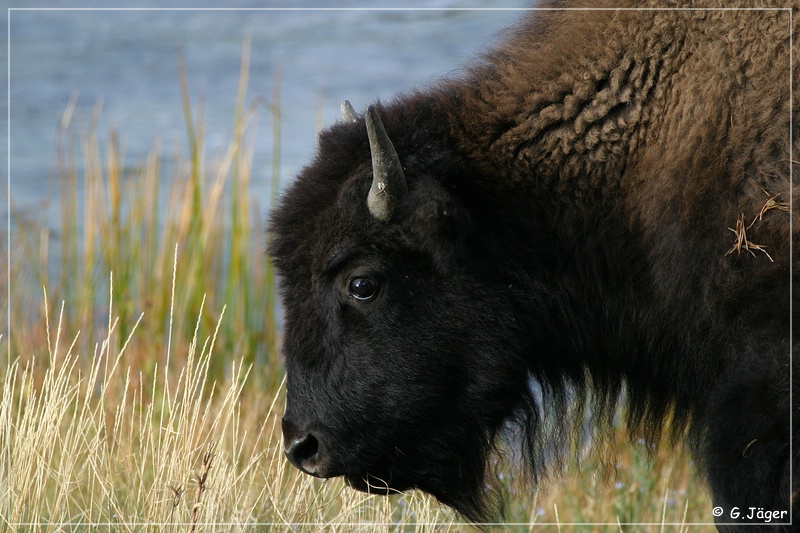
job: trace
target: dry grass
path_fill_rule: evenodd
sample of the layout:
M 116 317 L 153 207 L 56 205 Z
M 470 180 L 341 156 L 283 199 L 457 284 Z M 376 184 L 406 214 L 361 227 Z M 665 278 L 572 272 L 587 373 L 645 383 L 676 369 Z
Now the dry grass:
M 761 190 L 767 197 L 759 212 L 753 219 L 749 225 L 745 226 L 745 217 L 744 212 L 737 218 L 735 228 L 727 228 L 736 235 L 736 239 L 732 247 L 726 252 L 726 256 L 734 252 L 740 254 L 743 249 L 747 251 L 755 257 L 754 250 L 764 253 L 771 262 L 775 262 L 767 251 L 764 245 L 755 244 L 748 239 L 747 232 L 750 228 L 758 222 L 762 221 L 765 214 L 772 210 L 776 210 L 784 212 L 789 212 L 790 208 L 788 203 L 776 201 L 780 194 L 772 195 L 767 191 L 762 188 Z
M 210 360 L 219 356 L 215 341 L 225 317 L 223 311 L 213 329 L 206 331 L 198 319 L 183 367 L 158 369 L 151 384 L 133 377 L 134 369 L 121 363 L 146 317 L 138 318 L 126 339 L 118 344 L 119 322 L 109 308 L 109 331 L 88 357 L 75 351 L 80 333 L 72 335 L 63 329 L 63 303 L 55 327 L 46 321 L 48 344 L 45 359 L 33 358 L 23 366 L 18 359 L 8 365 L 0 408 L 0 440 L 4 448 L 2 526 L 14 530 L 62 531 L 101 523 L 121 531 L 141 530 L 146 524 L 167 531 L 238 531 L 259 523 L 278 530 L 453 531 L 472 529 L 432 499 L 415 492 L 390 497 L 370 496 L 347 489 L 340 480 L 319 481 L 299 473 L 284 461 L 279 424 L 283 390 L 266 390 L 241 360 L 232 361 L 223 383 L 209 381 Z M 548 494 L 512 488 L 513 502 L 507 519 L 512 530 L 527 531 L 535 524 L 565 527 L 573 523 L 609 523 L 593 529 L 619 530 L 654 531 L 685 531 L 687 523 L 707 521 L 710 504 L 694 478 L 690 464 L 665 448 L 654 451 L 624 445 L 624 431 L 617 433 L 619 457 L 613 473 L 589 461 L 572 477 L 554 481 Z
M 737 217 L 735 228 L 727 228 L 736 235 L 736 239 L 732 247 L 726 252 L 726 256 L 734 252 L 740 254 L 743 249 L 747 251 L 755 257 L 754 250 L 763 252 L 770 260 L 774 262 L 769 254 L 763 245 L 756 244 L 748 240 L 746 231 L 750 226 L 745 227 L 745 216 L 743 213 Z
M 294 472 L 283 459 L 279 425 L 281 391 L 264 391 L 249 378 L 250 370 L 239 361 L 231 362 L 228 379 L 219 386 L 209 382 L 208 371 L 221 321 L 204 337 L 199 320 L 184 365 L 176 374 L 168 369 L 156 372 L 153 384 L 131 378 L 133 369 L 120 364 L 144 317 L 135 323 L 120 349 L 116 350 L 119 320 L 111 320 L 107 336 L 87 358 L 75 350 L 80 333 L 70 337 L 63 328 L 63 305 L 55 329 L 47 322 L 49 344 L 45 362 L 35 358 L 23 366 L 18 360 L 8 364 L 0 407 L 0 440 L 4 447 L 2 527 L 54 531 L 107 523 L 115 530 L 139 530 L 146 524 L 165 530 L 198 531 L 212 527 L 216 531 L 237 531 L 259 522 L 285 530 L 315 524 L 335 529 L 353 524 L 380 524 L 385 531 L 398 523 L 421 523 L 412 530 L 426 530 L 429 524 L 445 524 L 453 520 L 452 513 L 415 493 L 391 499 L 371 497 L 348 490 L 338 481 L 320 483 Z
M 762 192 L 766 195 L 767 199 L 763 205 L 758 215 L 753 220 L 748 227 L 748 229 L 758 221 L 762 220 L 765 213 L 773 209 L 789 213 L 790 207 L 787 202 L 780 202 L 776 201 L 780 194 L 772 195 L 767 191 L 762 188 Z

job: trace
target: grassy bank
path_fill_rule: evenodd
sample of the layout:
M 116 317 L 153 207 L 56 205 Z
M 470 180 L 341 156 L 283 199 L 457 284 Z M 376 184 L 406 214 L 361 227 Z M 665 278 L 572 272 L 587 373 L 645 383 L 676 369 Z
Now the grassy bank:
M 11 363 L 5 378 L 0 414 L 3 425 L 0 434 L 4 449 L 4 526 L 14 529 L 56 531 L 98 524 L 111 530 L 238 531 L 256 523 L 269 524 L 279 530 L 324 524 L 334 528 L 344 524 L 412 522 L 445 522 L 452 517 L 420 495 L 409 495 L 398 501 L 370 498 L 345 489 L 340 482 L 320 483 L 294 473 L 282 458 L 280 433 L 281 387 L 271 391 L 257 384 L 241 357 L 227 361 L 227 378 L 214 381 L 208 376 L 212 357 L 220 357 L 217 342 L 226 314 L 208 331 L 198 318 L 183 361 L 168 368 L 156 367 L 152 379 L 144 379 L 142 372 L 122 363 L 145 320 L 143 316 L 131 325 L 128 337 L 123 337 L 112 303 L 108 333 L 88 357 L 76 351 L 79 336 L 65 332 L 63 308 L 56 317 L 46 317 L 47 351 L 40 357 Z
M 347 490 L 341 480 L 318 481 L 289 467 L 283 457 L 279 423 L 283 405 L 283 381 L 275 303 L 275 277 L 264 256 L 263 206 L 254 204 L 251 184 L 254 143 L 259 118 L 271 120 L 275 138 L 271 182 L 278 182 L 280 105 L 277 86 L 270 98 L 247 97 L 248 54 L 245 47 L 232 139 L 223 154 L 207 154 L 203 118 L 190 103 L 185 73 L 181 73 L 187 129 L 187 151 L 165 156 L 158 143 L 144 161 L 125 163 L 118 134 L 97 132 L 97 114 L 81 127 L 73 101 L 64 116 L 57 153 L 57 205 L 60 221 L 57 235 L 41 222 L 17 216 L 17 229 L 10 245 L 11 287 L 2 286 L 1 293 L 12 296 L 11 336 L 1 343 L 4 374 L 0 414 L 0 530 L 68 531 L 90 529 L 113 531 L 240 531 L 259 522 L 271 530 L 458 531 L 467 529 L 449 509 L 416 492 L 383 498 Z M 571 523 L 602 522 L 591 530 L 681 531 L 691 523 L 711 521 L 710 504 L 686 457 L 665 447 L 648 453 L 644 445 L 629 445 L 623 430 L 619 430 L 616 460 L 604 468 L 588 459 L 568 476 L 551 480 L 545 493 L 510 482 L 513 500 L 506 520 L 572 531 Z M 518 524 L 513 530 L 528 531 L 531 526 Z

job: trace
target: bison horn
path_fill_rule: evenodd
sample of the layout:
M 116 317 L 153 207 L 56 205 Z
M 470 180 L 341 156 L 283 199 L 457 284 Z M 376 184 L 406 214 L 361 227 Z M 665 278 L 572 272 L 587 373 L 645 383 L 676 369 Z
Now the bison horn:
M 350 123 L 358 121 L 358 116 L 350 102 L 347 100 L 343 100 L 340 106 L 341 115 L 341 119 L 345 122 L 349 122 Z
M 369 106 L 365 115 L 372 159 L 373 173 L 373 179 L 367 201 L 370 212 L 376 219 L 385 222 L 391 218 L 397 201 L 401 199 L 407 191 L 407 184 L 399 158 L 378 114 L 375 106 Z

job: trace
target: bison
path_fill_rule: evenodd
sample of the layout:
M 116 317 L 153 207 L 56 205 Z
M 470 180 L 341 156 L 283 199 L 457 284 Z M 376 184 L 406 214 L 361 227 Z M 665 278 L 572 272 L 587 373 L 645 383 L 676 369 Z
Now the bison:
M 800 498 L 799 401 L 790 394 L 800 375 L 792 305 L 800 286 L 793 236 L 798 228 L 798 130 L 797 69 L 791 70 L 792 37 L 797 42 L 798 0 L 787 10 L 780 1 L 740 2 L 740 10 L 721 0 L 687 2 L 607 0 L 585 10 L 581 1 L 552 1 L 521 18 L 496 45 L 444 80 L 371 106 L 360 116 L 345 102 L 342 119 L 320 134 L 315 158 L 298 175 L 270 215 L 268 251 L 280 276 L 284 310 L 283 353 L 287 375 L 287 402 L 282 424 L 287 459 L 305 473 L 322 478 L 343 476 L 353 488 L 378 494 L 419 488 L 476 522 L 501 517 L 503 499 L 493 464 L 499 439 L 513 433 L 527 472 L 541 482 L 555 450 L 574 449 L 589 416 L 601 441 L 621 411 L 632 436 L 687 441 L 722 514 L 716 521 L 720 529 L 763 523 L 745 511 L 752 507 L 779 512 L 786 529 Z

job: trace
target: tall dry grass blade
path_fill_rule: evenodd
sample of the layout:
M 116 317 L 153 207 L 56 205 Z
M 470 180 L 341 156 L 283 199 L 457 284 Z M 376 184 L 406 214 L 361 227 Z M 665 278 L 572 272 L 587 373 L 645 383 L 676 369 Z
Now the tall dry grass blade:
M 164 378 L 165 382 L 165 391 L 169 391 L 168 370 L 170 366 L 170 362 L 172 350 L 173 326 L 173 322 L 175 309 L 175 292 L 177 272 L 178 242 L 175 242 L 174 249 L 172 271 L 172 278 L 170 294 L 169 319 L 167 346 L 165 357 L 164 369 L 165 374 Z
M 282 136 L 281 129 L 282 116 L 281 109 L 281 88 L 282 72 L 279 65 L 275 68 L 271 108 L 273 131 L 272 162 L 271 200 L 270 205 L 274 205 L 277 200 L 280 187 L 281 143 Z
M 557 528 L 560 533 L 561 529 L 561 522 L 559 517 L 557 504 L 553 504 L 554 509 L 554 513 L 556 522 Z
M 11 406 L 13 401 L 11 393 L 16 387 L 17 368 L 19 360 L 11 361 L 10 349 L 7 347 L 6 362 L 6 371 L 3 381 L 2 395 L 0 393 L 0 422 L 2 426 L 0 433 L 0 446 L 2 450 L 3 461 L 0 465 L 0 498 L 0 525 L 6 525 L 5 517 L 10 515 L 11 498 L 8 489 L 10 485 L 9 479 L 11 467 L 10 439 L 12 427 L 12 417 Z M 3 334 L 0 332 L 0 346 L 3 342 Z
M 682 518 L 681 527 L 680 525 L 679 532 L 681 533 L 684 531 L 688 531 L 687 526 L 688 528 L 686 521 L 688 512 L 689 504 L 689 500 L 687 497 L 686 502 L 684 508 L 684 512 Z
M 191 158 L 194 162 L 197 155 L 197 141 L 188 87 L 187 74 L 184 56 L 181 49 L 178 55 L 178 70 L 181 93 L 181 99 L 183 106 L 185 124 L 186 124 L 187 139 L 189 143 Z
M 48 353 L 52 359 L 53 352 L 50 339 L 51 339 L 50 325 L 49 312 L 49 308 L 47 296 L 47 290 L 45 286 L 43 286 L 44 309 L 45 319 L 45 324 L 47 341 L 47 345 Z
M 61 223 L 60 227 L 61 235 L 61 273 L 60 284 L 63 292 L 62 299 L 72 302 L 75 296 L 75 284 L 74 277 L 79 271 L 79 259 L 77 251 L 78 246 L 77 167 L 75 160 L 75 149 L 73 140 L 67 137 L 68 132 L 71 128 L 80 93 L 73 92 L 62 116 L 56 140 L 56 159 L 59 171 L 58 195 L 60 199 Z

